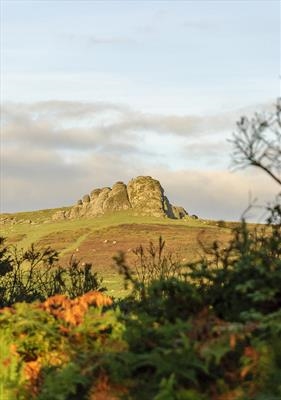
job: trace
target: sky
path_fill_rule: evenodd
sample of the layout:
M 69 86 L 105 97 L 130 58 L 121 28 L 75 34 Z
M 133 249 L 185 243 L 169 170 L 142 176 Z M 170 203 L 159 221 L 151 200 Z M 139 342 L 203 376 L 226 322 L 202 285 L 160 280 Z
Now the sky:
M 256 198 L 259 205 L 272 200 L 279 188 L 262 172 L 252 168 L 235 172 L 231 166 L 231 145 L 229 141 L 235 129 L 237 120 L 243 115 L 251 116 L 257 111 L 271 111 L 280 92 L 280 2 L 276 0 L 164 1 L 135 1 L 1 0 L 1 92 L 1 212 L 9 212 L 57 207 L 74 204 L 80 197 L 97 187 L 111 186 L 120 179 L 126 182 L 139 175 L 149 175 L 159 179 L 170 201 L 203 218 L 238 220 L 251 199 Z

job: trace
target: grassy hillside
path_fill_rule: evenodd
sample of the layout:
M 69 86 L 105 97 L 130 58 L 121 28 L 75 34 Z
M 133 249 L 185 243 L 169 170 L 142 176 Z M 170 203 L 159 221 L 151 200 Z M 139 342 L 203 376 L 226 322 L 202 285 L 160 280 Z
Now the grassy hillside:
M 182 220 L 175 220 L 164 218 L 134 216 L 132 211 L 123 211 L 96 217 L 81 218 L 73 220 L 53 221 L 51 217 L 58 209 L 44 210 L 0 215 L 1 227 L 1 236 L 6 237 L 9 244 L 16 245 L 21 248 L 28 248 L 33 242 L 41 247 L 49 246 L 59 251 L 61 262 L 67 263 L 72 255 L 84 262 L 91 262 L 94 268 L 104 279 L 104 283 L 113 293 L 121 289 L 120 279 L 113 265 L 112 257 L 120 251 L 124 252 L 132 265 L 135 261 L 134 249 L 141 244 L 145 247 L 151 241 L 156 241 L 161 235 L 166 242 L 167 251 L 171 251 L 180 262 L 187 262 L 198 258 L 202 252 L 199 242 L 203 242 L 205 247 L 210 246 L 215 239 L 223 243 L 229 240 L 233 223 L 219 223 L 215 221 L 196 220 L 191 218 Z

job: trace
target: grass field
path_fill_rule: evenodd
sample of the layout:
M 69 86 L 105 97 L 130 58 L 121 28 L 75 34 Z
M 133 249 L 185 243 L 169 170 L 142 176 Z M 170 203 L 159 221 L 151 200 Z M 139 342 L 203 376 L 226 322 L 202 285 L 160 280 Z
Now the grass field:
M 136 216 L 130 211 L 107 214 L 103 216 L 59 221 L 52 221 L 51 217 L 57 209 L 30 212 L 0 215 L 1 225 L 1 236 L 7 237 L 7 243 L 26 249 L 33 243 L 42 247 L 50 246 L 59 252 L 61 263 L 67 263 L 72 255 L 83 262 L 90 262 L 103 279 L 104 284 L 112 295 L 122 295 L 122 281 L 113 262 L 113 256 L 120 251 L 124 252 L 129 263 L 133 266 L 136 260 L 133 250 L 141 244 L 145 247 L 152 241 L 156 242 L 160 235 L 165 240 L 167 252 L 172 252 L 175 258 L 184 263 L 198 259 L 203 252 L 199 242 L 203 242 L 205 247 L 211 246 L 215 239 L 223 243 L 230 241 L 231 229 L 236 223 L 219 223 L 215 221 L 197 220 L 190 218 L 182 220 L 174 220 L 166 218 L 146 217 Z

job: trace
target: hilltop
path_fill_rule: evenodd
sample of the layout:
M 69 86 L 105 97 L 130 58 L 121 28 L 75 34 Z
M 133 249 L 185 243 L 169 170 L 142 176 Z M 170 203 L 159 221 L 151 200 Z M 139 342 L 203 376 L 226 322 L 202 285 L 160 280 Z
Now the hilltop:
M 70 209 L 56 212 L 53 217 L 54 220 L 67 219 L 88 216 L 97 216 L 105 214 L 109 212 L 123 211 L 133 209 L 134 215 L 160 217 L 166 217 L 174 219 L 181 219 L 189 215 L 184 208 L 172 205 L 164 193 L 164 190 L 159 181 L 149 176 L 139 176 L 130 180 L 127 185 L 121 181 L 116 182 L 112 187 L 96 188 L 92 190 L 90 194 L 87 194 L 77 201 L 77 204 Z
M 214 240 L 225 243 L 229 240 L 233 223 L 210 221 L 190 216 L 184 208 L 172 206 L 165 194 L 160 182 L 150 177 L 138 177 L 131 180 L 127 185 L 119 181 L 110 188 L 95 189 L 88 195 L 84 195 L 82 199 L 73 206 L 54 209 L 0 215 L 1 236 L 7 237 L 7 243 L 16 245 L 20 248 L 26 248 L 33 243 L 41 247 L 50 246 L 59 251 L 61 262 L 67 263 L 72 255 L 84 262 L 91 262 L 94 268 L 104 277 L 106 285 L 111 289 L 120 288 L 117 271 L 113 267 L 112 257 L 122 250 L 130 262 L 134 262 L 134 249 L 141 244 L 147 246 L 150 241 L 157 241 L 160 234 L 167 243 L 167 250 L 172 252 L 182 262 L 187 262 L 199 257 L 202 251 L 199 241 L 203 242 L 206 247 L 211 246 Z

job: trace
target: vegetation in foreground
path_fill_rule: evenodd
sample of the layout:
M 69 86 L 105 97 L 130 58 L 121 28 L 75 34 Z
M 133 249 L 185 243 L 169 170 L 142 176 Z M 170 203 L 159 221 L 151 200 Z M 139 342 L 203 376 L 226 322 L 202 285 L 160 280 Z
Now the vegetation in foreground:
M 56 266 L 56 253 L 49 249 L 41 251 L 34 248 L 19 255 L 14 248 L 11 253 L 2 241 L 0 286 L 1 296 L 0 325 L 1 329 L 0 380 L 0 397 L 4 399 L 25 399 L 30 398 L 46 400 L 95 399 L 212 399 L 216 400 L 239 399 L 281 399 L 281 351 L 280 343 L 281 323 L 281 208 L 278 204 L 272 209 L 266 228 L 250 233 L 244 223 L 234 230 L 232 240 L 227 249 L 214 242 L 210 258 L 188 265 L 180 265 L 171 254 L 165 253 L 165 242 L 160 238 L 158 245 L 152 243 L 148 249 L 140 247 L 135 251 L 138 261 L 136 270 L 127 265 L 124 254 L 120 253 L 115 260 L 125 282 L 131 289 L 130 294 L 122 300 L 113 299 L 102 293 L 101 283 L 86 265 L 71 264 L 67 269 Z M 12 286 L 13 279 L 18 281 Z
M 122 252 L 114 259 L 126 284 L 131 286 L 131 293 L 123 300 L 114 300 L 102 293 L 100 285 L 95 276 L 93 290 L 88 286 L 78 286 L 80 291 L 71 295 L 70 289 L 77 286 L 72 277 L 72 268 L 61 275 L 62 283 L 56 291 L 41 297 L 42 289 L 34 290 L 30 299 L 26 286 L 41 263 L 39 279 L 43 278 L 45 271 L 56 271 L 52 250 L 48 249 L 46 260 L 35 248 L 19 257 L 17 251 L 11 254 L 4 244 L 0 252 L 2 306 L 6 304 L 0 311 L 1 342 L 0 347 L 0 396 L 4 399 L 38 399 L 45 400 L 100 399 L 209 400 L 281 400 L 281 348 L 280 343 L 281 323 L 281 208 L 279 198 L 277 203 L 268 209 L 267 227 L 250 231 L 244 222 L 234 230 L 232 239 L 227 247 L 214 242 L 206 257 L 199 262 L 179 266 L 171 254 L 166 254 L 164 242 L 160 239 L 157 247 L 153 244 L 147 249 L 140 247 L 135 252 L 139 260 L 136 271 L 128 265 Z M 260 166 L 272 156 L 263 152 L 275 142 L 267 141 L 261 143 L 263 130 L 271 127 L 271 123 L 252 121 L 248 132 L 249 125 L 241 126 L 248 135 L 242 136 L 252 147 L 245 155 L 255 165 Z M 264 170 L 279 183 L 275 161 L 266 165 Z M 8 282 L 13 282 L 13 277 L 18 279 L 19 296 L 14 301 Z M 256 162 L 254 156 L 264 143 L 262 155 Z M 280 106 L 277 121 L 280 129 Z M 52 288 L 56 287 L 57 279 L 53 279 Z M 40 257 L 40 262 L 33 264 Z

